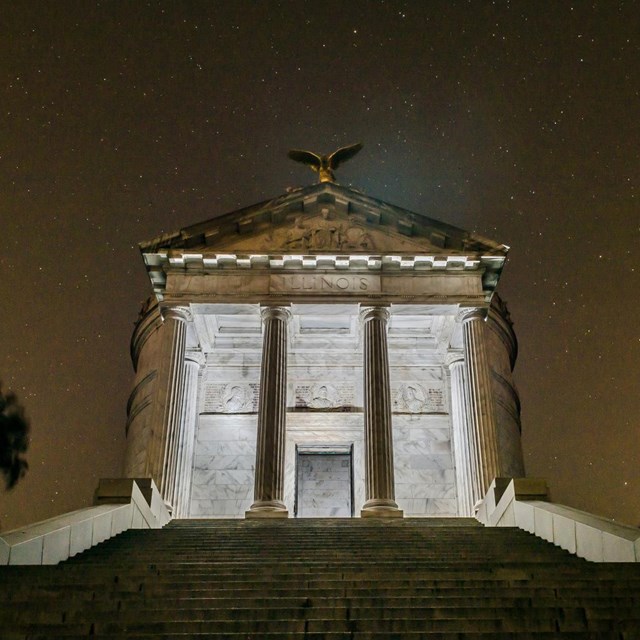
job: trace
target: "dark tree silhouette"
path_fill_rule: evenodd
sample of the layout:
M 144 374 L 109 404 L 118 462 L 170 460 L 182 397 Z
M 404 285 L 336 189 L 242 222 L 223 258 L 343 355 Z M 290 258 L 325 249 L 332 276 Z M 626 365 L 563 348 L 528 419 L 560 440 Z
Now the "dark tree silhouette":
M 29 465 L 23 457 L 28 447 L 29 422 L 25 415 L 23 407 L 19 404 L 16 395 L 12 393 L 3 394 L 0 386 L 0 471 L 5 481 L 6 489 L 11 489 L 26 472 Z

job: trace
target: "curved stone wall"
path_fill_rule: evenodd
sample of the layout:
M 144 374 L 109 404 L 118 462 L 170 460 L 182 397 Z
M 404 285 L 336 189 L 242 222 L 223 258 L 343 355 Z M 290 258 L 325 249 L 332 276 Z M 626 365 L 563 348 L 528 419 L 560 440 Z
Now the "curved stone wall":
M 517 340 L 506 304 L 498 295 L 494 293 L 486 324 L 486 337 L 487 349 L 491 371 L 491 380 L 493 396 L 500 472 L 505 476 L 520 477 L 525 475 L 521 441 L 520 398 L 513 379 L 512 372 L 516 361 L 518 348 Z
M 156 298 L 151 297 L 141 311 L 131 339 L 131 355 L 135 371 L 133 389 L 129 397 L 127 407 L 127 441 L 124 470 L 126 477 L 147 477 L 147 456 L 150 446 L 151 422 L 158 359 L 160 348 L 160 337 L 162 325 L 162 319 Z

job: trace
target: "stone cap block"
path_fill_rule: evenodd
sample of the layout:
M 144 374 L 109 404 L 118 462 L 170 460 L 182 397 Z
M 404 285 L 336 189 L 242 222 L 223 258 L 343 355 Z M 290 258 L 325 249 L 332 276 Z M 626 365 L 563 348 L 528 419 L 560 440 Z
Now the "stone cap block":
M 157 493 L 154 481 L 150 478 L 109 478 L 100 480 L 94 495 L 94 504 L 121 504 L 130 502 L 133 494 L 133 483 L 135 482 L 146 501 L 149 506 L 152 507 L 154 488 Z

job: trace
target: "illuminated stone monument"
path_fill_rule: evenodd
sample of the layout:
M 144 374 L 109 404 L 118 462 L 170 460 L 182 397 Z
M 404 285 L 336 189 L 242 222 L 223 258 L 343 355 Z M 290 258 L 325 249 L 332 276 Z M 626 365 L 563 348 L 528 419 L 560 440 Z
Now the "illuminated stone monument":
M 415 214 L 327 180 L 143 243 L 140 249 L 155 293 L 141 313 L 131 342 L 136 377 L 128 408 L 126 476 L 153 478 L 175 517 L 394 516 L 471 515 L 495 476 L 523 477 L 518 396 L 511 375 L 518 349 L 507 311 L 495 292 L 508 248 L 420 214 Z

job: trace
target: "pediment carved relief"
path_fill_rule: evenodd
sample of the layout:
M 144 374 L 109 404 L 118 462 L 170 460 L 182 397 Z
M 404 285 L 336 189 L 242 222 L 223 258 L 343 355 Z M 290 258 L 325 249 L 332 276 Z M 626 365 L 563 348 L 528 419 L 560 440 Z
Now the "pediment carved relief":
M 287 217 L 286 223 L 240 237 L 231 237 L 221 238 L 219 246 L 213 245 L 210 249 L 240 252 L 256 251 L 274 253 L 308 253 L 347 252 L 364 253 L 425 251 L 430 248 L 440 254 L 441 249 L 429 245 L 422 239 L 410 239 L 392 231 L 379 229 L 365 221 L 362 216 L 337 213 L 328 206 L 320 210 L 319 214 L 300 213 Z

